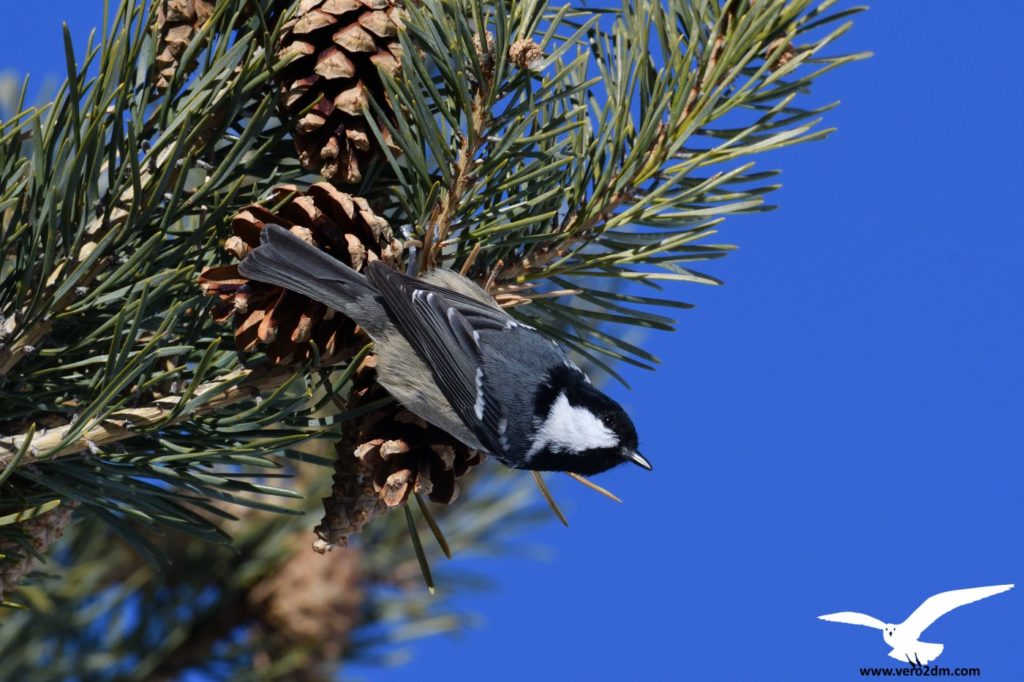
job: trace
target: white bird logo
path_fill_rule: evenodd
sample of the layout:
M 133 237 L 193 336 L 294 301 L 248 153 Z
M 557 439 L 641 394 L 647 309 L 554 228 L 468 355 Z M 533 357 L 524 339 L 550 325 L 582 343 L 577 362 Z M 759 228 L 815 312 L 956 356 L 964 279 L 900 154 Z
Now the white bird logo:
M 940 617 L 957 608 L 1012 589 L 1014 584 L 1007 584 L 946 591 L 928 598 L 907 618 L 900 624 L 885 623 L 867 614 L 852 612 L 840 612 L 818 616 L 823 620 L 865 626 L 882 630 L 884 642 L 892 648 L 888 655 L 898 660 L 907 662 L 913 667 L 922 667 L 934 660 L 942 653 L 944 645 L 919 641 L 920 635 Z

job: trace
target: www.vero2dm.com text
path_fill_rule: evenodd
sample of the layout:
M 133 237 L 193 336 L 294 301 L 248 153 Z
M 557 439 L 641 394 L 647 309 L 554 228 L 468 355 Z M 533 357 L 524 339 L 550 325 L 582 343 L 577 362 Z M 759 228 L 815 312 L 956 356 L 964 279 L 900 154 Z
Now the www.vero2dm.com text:
M 915 666 L 913 667 L 860 667 L 859 672 L 860 676 L 865 678 L 916 677 L 951 678 L 980 678 L 982 674 L 981 667 L 957 667 L 953 668 L 938 666 Z

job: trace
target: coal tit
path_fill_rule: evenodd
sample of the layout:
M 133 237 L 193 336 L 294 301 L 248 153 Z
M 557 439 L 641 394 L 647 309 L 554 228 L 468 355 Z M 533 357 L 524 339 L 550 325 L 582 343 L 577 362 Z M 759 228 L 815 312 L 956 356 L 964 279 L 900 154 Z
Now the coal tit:
M 507 314 L 484 290 L 467 278 L 446 269 L 437 269 L 418 279 L 398 273 L 378 261 L 369 262 L 364 276 L 278 225 L 268 224 L 263 231 L 260 246 L 247 255 L 238 267 L 243 277 L 280 286 L 314 299 L 354 320 L 376 342 L 378 381 L 411 412 L 513 468 L 595 474 L 628 461 L 650 470 L 652 465 L 638 452 L 635 426 L 620 405 L 597 389 L 556 343 Z

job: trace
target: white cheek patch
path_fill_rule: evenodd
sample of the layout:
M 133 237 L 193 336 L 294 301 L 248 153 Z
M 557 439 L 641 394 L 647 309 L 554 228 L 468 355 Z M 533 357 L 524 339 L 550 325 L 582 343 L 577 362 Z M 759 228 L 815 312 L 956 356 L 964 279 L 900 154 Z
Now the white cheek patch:
M 598 417 L 585 408 L 571 405 L 565 393 L 561 393 L 552 405 L 545 420 L 536 433 L 531 447 L 526 456 L 530 458 L 546 446 L 557 452 L 578 453 L 591 449 L 617 447 L 619 443 L 617 435 L 604 425 Z

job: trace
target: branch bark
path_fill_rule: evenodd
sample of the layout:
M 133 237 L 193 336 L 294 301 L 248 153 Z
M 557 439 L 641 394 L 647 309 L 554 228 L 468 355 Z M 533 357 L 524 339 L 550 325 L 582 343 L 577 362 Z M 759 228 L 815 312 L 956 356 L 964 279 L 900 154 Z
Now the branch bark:
M 286 367 L 275 367 L 268 370 L 239 369 L 218 380 L 200 385 L 193 395 L 210 392 L 238 381 L 192 412 L 173 413 L 182 398 L 178 396 L 168 396 L 143 406 L 117 411 L 87 427 L 69 444 L 57 449 L 60 444 L 77 425 L 71 424 L 33 435 L 27 452 L 18 463 L 19 466 L 48 461 L 102 447 L 137 436 L 145 429 L 183 422 L 198 414 L 207 414 L 244 401 L 254 399 L 264 391 L 277 388 L 296 375 L 295 369 Z M 11 464 L 18 452 L 25 448 L 28 433 L 0 438 L 0 468 L 5 468 Z
M 492 74 L 490 68 L 484 66 L 485 81 L 477 86 L 472 107 L 471 129 L 476 133 L 474 141 L 471 145 L 468 135 L 463 134 L 453 169 L 454 180 L 451 188 L 435 206 L 430 217 L 424 239 L 424 270 L 428 271 L 437 266 L 441 255 L 440 251 L 450 232 L 453 219 L 463 197 L 473 186 L 475 159 L 486 138 L 486 131 L 491 122 L 491 107 L 488 96 L 492 83 Z M 491 39 L 489 35 L 481 38 L 477 35 L 478 54 L 485 65 L 493 62 L 491 51 Z

